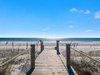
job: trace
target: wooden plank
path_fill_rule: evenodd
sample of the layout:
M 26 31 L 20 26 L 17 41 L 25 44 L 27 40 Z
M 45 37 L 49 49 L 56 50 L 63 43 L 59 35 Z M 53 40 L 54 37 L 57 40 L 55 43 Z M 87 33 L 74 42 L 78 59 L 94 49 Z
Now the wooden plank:
M 33 75 L 33 74 L 36 75 L 42 75 L 40 74 L 44 75 L 42 74 L 47 75 L 48 74 L 53 75 L 57 74 L 58 75 L 69 75 L 67 71 L 66 70 L 66 69 L 58 55 L 56 54 L 56 50 L 44 50 L 37 58 L 35 62 L 36 64 L 35 63 L 35 68 L 32 74 Z M 63 58 L 64 62 L 65 64 L 66 62 Z M 60 55 L 61 57 L 63 56 L 61 55 Z

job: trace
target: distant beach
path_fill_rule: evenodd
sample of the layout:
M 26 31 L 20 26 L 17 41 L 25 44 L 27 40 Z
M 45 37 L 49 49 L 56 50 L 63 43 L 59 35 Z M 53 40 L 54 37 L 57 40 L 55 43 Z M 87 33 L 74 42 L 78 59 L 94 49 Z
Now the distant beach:
M 56 38 L 58 39 L 54 38 L 56 39 L 43 38 L 0 38 L 0 41 L 37 41 L 41 40 L 46 41 L 54 41 L 58 40 L 63 41 L 100 41 L 100 38 Z

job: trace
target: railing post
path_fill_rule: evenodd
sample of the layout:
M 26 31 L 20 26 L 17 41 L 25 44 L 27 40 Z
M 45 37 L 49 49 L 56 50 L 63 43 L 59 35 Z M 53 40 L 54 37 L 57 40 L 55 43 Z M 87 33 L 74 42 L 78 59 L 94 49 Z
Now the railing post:
M 41 53 L 44 49 L 43 41 L 41 41 L 40 39 L 41 45 Z
M 57 40 L 57 44 L 56 45 L 58 51 L 59 49 L 59 40 Z
M 13 57 L 14 49 L 14 42 L 12 42 L 12 48 L 11 53 L 11 57 Z
M 66 65 L 67 67 L 70 66 L 70 44 L 66 44 Z
M 26 44 L 26 49 L 28 49 L 28 41 Z
M 55 48 L 57 52 L 57 56 L 58 55 L 60 54 L 59 47 L 59 40 L 57 40 L 56 43 L 56 47 Z
M 35 69 L 35 44 L 32 44 L 31 47 L 31 68 L 34 69 Z

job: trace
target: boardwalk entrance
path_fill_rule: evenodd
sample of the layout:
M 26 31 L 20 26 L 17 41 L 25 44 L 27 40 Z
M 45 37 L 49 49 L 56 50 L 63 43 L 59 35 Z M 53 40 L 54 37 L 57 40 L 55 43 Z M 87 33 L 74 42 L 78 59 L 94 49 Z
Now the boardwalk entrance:
M 41 50 L 39 55 L 36 59 L 35 61 L 35 45 L 31 45 L 31 68 L 33 68 L 34 69 L 32 73 L 34 75 L 42 75 L 40 74 L 45 75 L 49 74 L 52 75 L 57 75 L 55 74 L 60 75 L 74 75 L 73 70 L 70 65 L 70 45 L 68 44 L 66 44 L 66 57 L 68 58 L 65 59 L 62 54 L 58 53 L 59 51 L 59 41 L 56 42 L 56 47 L 51 48 L 49 49 L 50 48 L 45 48 L 43 42 L 41 42 L 41 45 L 40 50 Z
M 32 74 L 40 75 L 41 74 L 46 74 L 44 75 L 48 74 L 53 75 L 57 74 L 61 75 L 63 74 L 66 75 L 64 74 L 69 75 L 67 71 L 65 66 L 67 65 L 63 65 L 66 63 L 65 58 L 61 55 L 58 56 L 56 53 L 56 50 L 44 50 L 37 58 L 35 61 L 35 68 Z M 63 62 L 61 60 L 62 58 Z

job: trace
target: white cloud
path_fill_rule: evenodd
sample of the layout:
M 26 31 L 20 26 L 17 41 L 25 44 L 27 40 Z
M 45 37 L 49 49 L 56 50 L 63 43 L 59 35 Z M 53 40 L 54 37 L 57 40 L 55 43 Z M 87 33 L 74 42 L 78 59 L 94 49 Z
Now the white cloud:
M 69 24 L 69 28 L 74 28 L 74 26 L 70 25 Z
M 89 29 L 87 30 L 84 31 L 86 32 L 93 32 L 95 30 Z
M 97 11 L 95 14 L 95 18 L 100 18 L 100 11 Z
M 73 12 L 83 13 L 86 14 L 90 14 L 90 11 L 88 10 L 83 10 L 75 8 L 72 8 L 68 11 Z
M 68 11 L 73 12 L 79 11 L 75 8 L 72 8 Z
M 90 12 L 91 11 L 87 10 L 83 13 L 88 14 L 90 14 Z

